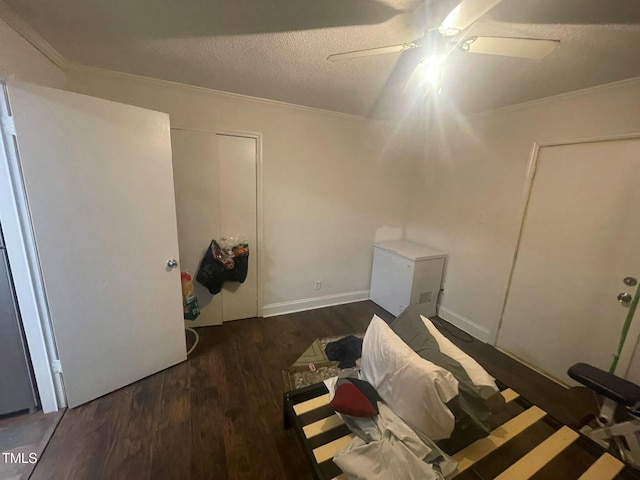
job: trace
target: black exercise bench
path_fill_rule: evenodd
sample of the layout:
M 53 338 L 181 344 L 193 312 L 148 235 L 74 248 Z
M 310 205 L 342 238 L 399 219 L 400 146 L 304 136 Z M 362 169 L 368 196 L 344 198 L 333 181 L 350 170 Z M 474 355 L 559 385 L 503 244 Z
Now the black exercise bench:
M 568 369 L 568 375 L 572 378 L 604 397 L 597 420 L 599 426 L 595 428 L 586 426 L 580 431 L 607 449 L 615 445 L 624 461 L 636 467 L 640 467 L 640 386 L 627 380 L 588 364 L 578 363 Z M 616 424 L 615 415 L 618 405 L 626 408 L 629 414 L 629 419 Z

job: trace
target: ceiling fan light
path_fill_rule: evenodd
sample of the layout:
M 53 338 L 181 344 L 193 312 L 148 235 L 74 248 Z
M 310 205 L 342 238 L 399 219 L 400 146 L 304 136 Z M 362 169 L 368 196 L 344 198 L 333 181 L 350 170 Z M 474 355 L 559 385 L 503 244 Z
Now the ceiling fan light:
M 423 73 L 425 81 L 435 88 L 440 88 L 441 85 L 443 68 L 445 59 L 445 55 L 436 55 L 429 57 L 427 57 L 420 62 L 424 66 Z
M 443 55 L 432 55 L 434 56 L 425 57 L 419 62 L 408 81 L 403 91 L 405 94 L 417 92 L 422 86 L 426 85 L 438 92 L 441 90 L 444 62 L 446 57 Z

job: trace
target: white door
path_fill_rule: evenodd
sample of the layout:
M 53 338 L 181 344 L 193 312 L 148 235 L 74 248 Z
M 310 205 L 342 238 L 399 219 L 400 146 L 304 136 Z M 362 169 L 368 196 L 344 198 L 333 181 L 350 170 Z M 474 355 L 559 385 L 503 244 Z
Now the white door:
M 616 351 L 628 308 L 616 300 L 617 294 L 627 291 L 633 293 L 623 282 L 624 277 L 640 277 L 640 222 L 637 215 L 640 210 L 640 139 L 625 140 L 546 147 L 541 149 L 502 323 L 497 340 L 497 345 L 566 383 L 574 384 L 565 373 L 575 362 L 587 362 L 605 370 L 609 369 Z M 616 374 L 624 375 L 638 338 L 640 323 L 637 318 L 632 325 Z
M 201 311 L 200 318 L 186 325 L 198 327 L 220 324 L 225 321 L 258 316 L 257 185 L 257 138 L 181 129 L 171 129 L 173 153 L 181 266 L 195 278 L 199 264 L 212 239 L 239 234 L 248 240 L 250 250 L 248 274 L 244 283 L 225 282 L 223 289 L 218 295 L 212 295 L 202 286 L 194 281 L 195 291 Z
M 219 167 L 220 219 L 220 231 L 223 236 L 240 234 L 248 240 L 250 251 L 247 277 L 244 283 L 225 282 L 221 293 L 223 321 L 257 317 L 258 280 L 257 269 L 257 171 L 257 143 L 255 138 L 217 134 Z
M 15 124 L 19 160 L 56 344 L 62 367 L 68 405 L 74 407 L 184 360 L 186 355 L 182 315 L 179 270 L 168 268 L 167 260 L 178 256 L 178 252 L 168 115 L 126 105 L 48 88 L 9 83 L 8 98 Z

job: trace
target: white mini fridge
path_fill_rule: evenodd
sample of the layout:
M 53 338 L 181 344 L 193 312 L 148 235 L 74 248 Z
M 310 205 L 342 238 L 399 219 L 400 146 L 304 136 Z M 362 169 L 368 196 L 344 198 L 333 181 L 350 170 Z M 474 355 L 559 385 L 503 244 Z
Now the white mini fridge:
M 436 315 L 436 306 L 442 283 L 442 278 L 447 255 L 428 246 L 404 240 L 393 240 L 375 243 L 370 295 L 371 300 L 397 317 L 408 305 L 419 304 L 420 313 L 428 317 Z

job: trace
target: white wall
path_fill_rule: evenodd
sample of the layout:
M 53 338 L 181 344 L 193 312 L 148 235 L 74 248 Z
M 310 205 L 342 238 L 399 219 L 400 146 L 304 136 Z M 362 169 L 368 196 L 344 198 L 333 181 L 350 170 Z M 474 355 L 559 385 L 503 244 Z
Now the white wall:
M 373 244 L 377 229 L 384 226 L 401 227 L 406 220 L 409 196 L 406 186 L 416 159 L 421 155 L 420 136 L 404 132 L 397 133 L 388 125 L 361 118 L 220 93 L 93 69 L 79 69 L 68 72 L 69 88 L 75 91 L 170 113 L 172 127 L 215 131 L 258 132 L 262 134 L 263 156 L 264 248 L 262 252 L 265 315 L 343 301 L 368 298 Z M 322 290 L 314 290 L 315 280 L 322 280 Z M 177 195 L 181 194 L 188 185 L 176 185 Z
M 46 86 L 61 88 L 65 85 L 65 74 L 43 54 L 4 21 L 0 18 L 0 78 L 14 77 L 21 80 Z
M 497 331 L 521 221 L 528 163 L 533 142 L 541 143 L 598 137 L 640 131 L 640 79 L 630 81 L 470 117 L 466 119 L 441 106 L 440 116 L 449 120 L 440 125 L 431 124 L 422 171 L 414 185 L 413 199 L 406 232 L 408 238 L 428 243 L 449 253 L 445 284 L 440 315 L 482 339 L 493 340 Z

